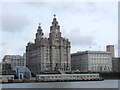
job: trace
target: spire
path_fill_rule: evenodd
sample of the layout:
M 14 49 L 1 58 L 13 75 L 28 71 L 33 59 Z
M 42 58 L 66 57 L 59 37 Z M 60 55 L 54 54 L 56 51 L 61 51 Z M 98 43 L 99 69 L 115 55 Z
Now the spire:
M 54 13 L 53 23 L 52 21 L 52 26 L 53 26 L 57 27 L 58 25 L 57 18 L 56 20 L 56 15 Z
M 39 23 L 38 29 L 41 29 L 41 23 Z
M 36 42 L 40 41 L 43 37 L 44 35 L 43 31 L 41 27 L 41 23 L 40 22 L 37 30 L 35 42 Z
M 50 34 L 50 39 L 54 38 L 52 39 L 54 40 L 56 38 L 60 38 L 61 34 L 60 29 L 60 27 L 56 18 L 56 15 L 54 13 L 53 18 L 52 25 L 50 27 L 50 32 L 49 36 Z
M 54 16 L 53 20 L 56 20 L 56 14 L 54 14 Z
M 54 14 L 54 18 L 56 18 L 56 14 Z
M 58 24 L 55 13 L 53 16 L 52 26 L 50 26 L 50 30 L 56 32 L 54 31 L 60 30 L 60 26 Z
M 54 15 L 53 22 L 57 22 L 56 15 L 55 13 Z
M 41 23 L 39 23 L 39 26 L 41 26 Z
M 37 30 L 37 33 L 41 34 L 42 35 L 43 35 L 42 28 L 41 29 L 41 24 L 40 22 Z
M 42 32 L 41 24 L 40 22 L 37 30 L 37 32 Z

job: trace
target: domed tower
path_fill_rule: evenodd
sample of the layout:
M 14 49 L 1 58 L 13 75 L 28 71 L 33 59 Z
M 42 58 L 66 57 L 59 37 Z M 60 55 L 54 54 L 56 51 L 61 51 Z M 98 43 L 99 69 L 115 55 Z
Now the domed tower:
M 52 26 L 50 26 L 50 32 L 49 36 L 50 42 L 52 45 L 56 45 L 60 44 L 60 40 L 61 36 L 60 27 L 58 24 L 56 17 L 56 15 L 54 15 L 53 22 L 52 21 Z
M 39 24 L 36 35 L 35 43 L 39 43 L 38 42 L 42 40 L 40 39 L 43 39 L 44 34 L 41 28 L 41 23 L 39 23 Z
M 61 36 L 60 27 L 56 18 L 56 16 L 55 14 L 52 22 L 52 26 L 50 26 L 49 40 L 50 48 L 50 57 L 51 55 L 50 59 L 51 63 L 51 68 L 52 70 L 56 70 L 60 69 L 64 71 L 69 70 L 71 70 L 71 66 L 70 62 L 71 64 L 70 51 L 70 41 L 69 43 L 68 39 L 65 39 Z
M 26 62 L 27 60 L 26 64 L 29 69 L 34 73 L 38 73 L 42 72 L 47 71 L 49 70 L 50 72 L 50 63 L 49 56 L 50 58 L 49 53 L 49 43 L 48 38 L 44 37 L 44 34 L 41 28 L 41 24 L 39 24 L 36 35 L 35 42 L 33 43 L 31 42 L 27 44 L 26 49 Z

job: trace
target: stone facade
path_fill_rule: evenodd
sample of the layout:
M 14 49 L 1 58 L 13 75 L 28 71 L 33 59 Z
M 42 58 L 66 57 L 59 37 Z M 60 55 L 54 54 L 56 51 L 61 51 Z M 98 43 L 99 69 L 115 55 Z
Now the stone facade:
M 119 71 L 120 73 L 120 57 L 115 57 L 113 58 L 112 59 L 112 67 L 113 71 Z
M 2 61 L 3 72 L 5 69 L 5 71 L 8 70 L 13 70 L 14 67 L 19 66 L 26 66 L 26 60 L 23 56 L 19 55 L 5 55 Z
M 115 56 L 114 49 L 114 45 L 107 45 L 106 50 L 106 51 L 111 52 L 113 59 Z
M 54 16 L 52 24 L 52 26 L 50 26 L 50 29 L 49 38 L 44 37 L 43 29 L 42 31 L 40 24 L 37 30 L 35 41 L 35 43 L 33 43 L 29 42 L 26 47 L 26 54 L 27 66 L 32 72 L 37 73 L 38 73 L 46 71 L 55 71 L 59 69 L 64 70 L 62 71 L 71 70 L 71 64 L 70 47 L 70 42 L 69 40 L 64 38 L 61 36 L 60 27 L 58 24 L 56 17 Z
M 101 72 L 112 71 L 112 57 L 111 52 L 103 51 L 83 51 L 85 52 L 80 52 L 72 54 L 71 56 L 71 60 L 72 70 L 77 70 L 85 72 L 91 71 L 92 72 Z

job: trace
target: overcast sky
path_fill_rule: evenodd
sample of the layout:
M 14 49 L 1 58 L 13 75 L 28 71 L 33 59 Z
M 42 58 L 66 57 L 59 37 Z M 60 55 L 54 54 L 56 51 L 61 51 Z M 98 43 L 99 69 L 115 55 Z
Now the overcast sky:
M 3 3 L 2 6 L 2 13 L 0 13 L 0 16 L 2 16 L 2 31 L 0 31 L 1 34 L 2 32 L 2 41 L 0 44 L 2 47 L 2 51 L 1 49 L 2 55 L 1 59 L 7 54 L 17 54 L 22 55 L 26 48 L 27 43 L 30 41 L 34 42 L 35 36 L 36 31 L 37 33 L 38 23 L 41 23 L 41 26 L 45 35 L 47 38 L 50 31 L 49 27 L 50 28 L 53 18 L 53 14 L 56 14 L 56 17 L 59 24 L 61 28 L 61 32 L 63 37 L 68 38 L 71 42 L 71 53 L 78 52 L 76 51 L 95 50 L 99 50 L 103 51 L 106 50 L 106 45 L 115 45 L 115 49 L 116 55 L 117 57 L 118 47 L 118 3 L 116 2 L 62 2 L 33 2 L 17 2 L 19 3 L 11 2 L 7 3 Z

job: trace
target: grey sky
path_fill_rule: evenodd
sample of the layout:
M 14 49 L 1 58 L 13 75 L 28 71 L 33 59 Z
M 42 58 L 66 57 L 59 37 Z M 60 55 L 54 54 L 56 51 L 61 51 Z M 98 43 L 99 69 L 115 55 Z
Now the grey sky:
M 26 16 L 15 15 L 13 14 L 6 14 L 8 13 L 4 14 L 3 15 L 2 19 L 3 17 L 2 21 L 4 22 L 2 22 L 3 26 L 3 31 L 13 32 L 22 31 L 24 28 L 25 27 L 28 25 L 29 25 L 30 22 L 29 21 Z
M 72 2 L 62 2 L 64 3 L 58 2 L 38 2 L 34 3 L 30 2 L 18 3 L 14 3 L 10 2 L 12 3 L 3 3 L 2 8 L 3 12 L 2 13 L 2 43 L 0 43 L 0 45 L 3 45 L 2 55 L 2 59 L 5 54 L 20 54 L 22 55 L 25 51 L 26 43 L 30 41 L 34 42 L 36 30 L 38 26 L 38 23 L 42 23 L 42 28 L 45 35 L 47 38 L 50 31 L 49 29 L 53 18 L 53 14 L 56 14 L 57 19 L 61 28 L 62 36 L 69 39 L 70 40 L 72 45 L 71 52 L 75 52 L 83 50 L 105 50 L 106 45 L 113 44 L 115 45 L 116 54 L 117 54 L 118 36 L 118 11 L 117 2 L 89 2 L 76 2 L 78 3 Z

